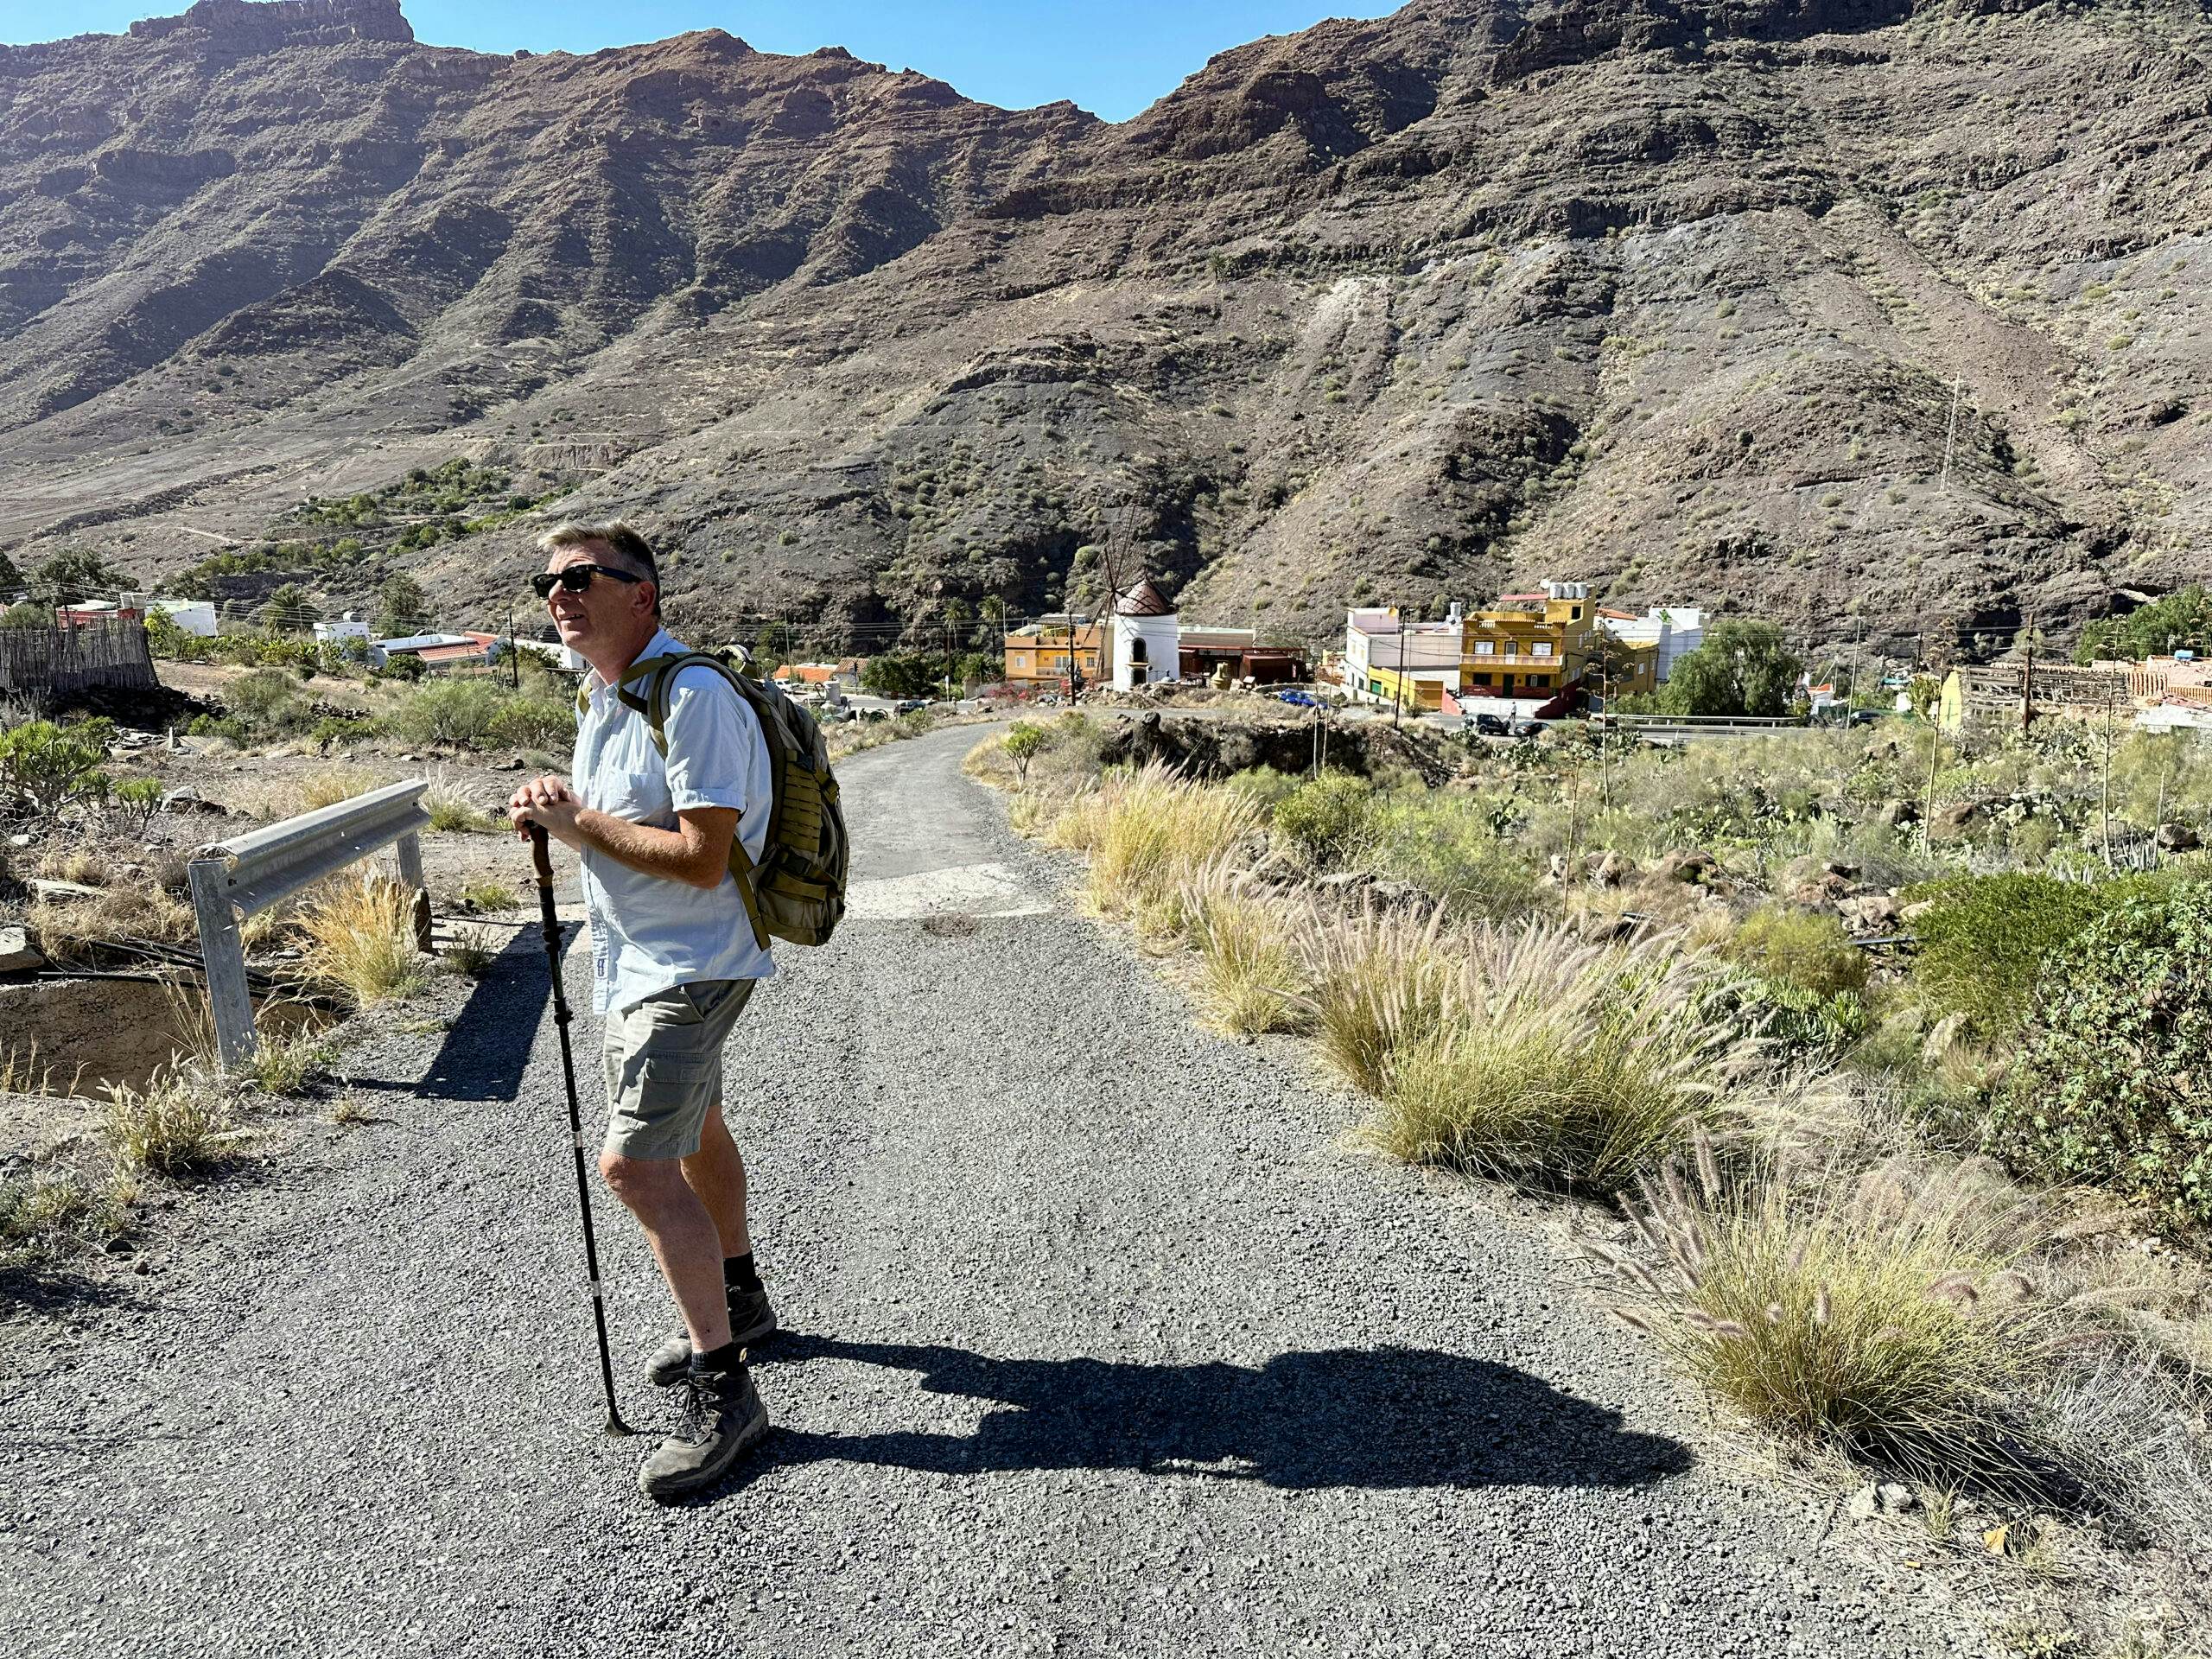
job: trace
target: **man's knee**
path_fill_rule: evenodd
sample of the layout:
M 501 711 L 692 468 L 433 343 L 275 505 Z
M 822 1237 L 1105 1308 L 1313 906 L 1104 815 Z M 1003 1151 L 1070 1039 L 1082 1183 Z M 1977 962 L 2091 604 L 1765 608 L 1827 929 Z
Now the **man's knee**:
M 678 1160 L 634 1159 L 609 1149 L 601 1151 L 599 1169 L 611 1191 L 634 1212 L 645 1213 L 658 1208 L 687 1191 Z

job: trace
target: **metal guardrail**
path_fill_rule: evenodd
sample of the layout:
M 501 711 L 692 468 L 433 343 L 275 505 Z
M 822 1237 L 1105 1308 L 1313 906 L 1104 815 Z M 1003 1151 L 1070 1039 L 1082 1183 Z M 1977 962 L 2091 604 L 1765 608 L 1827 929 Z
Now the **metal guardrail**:
M 416 919 L 418 942 L 427 950 L 428 911 L 418 836 L 430 820 L 422 804 L 428 780 L 417 779 L 386 786 L 201 849 L 188 867 L 220 1066 L 226 1070 L 250 1062 L 257 1046 L 254 1016 L 245 968 L 239 922 L 388 845 L 396 845 L 399 879 L 417 893 Z

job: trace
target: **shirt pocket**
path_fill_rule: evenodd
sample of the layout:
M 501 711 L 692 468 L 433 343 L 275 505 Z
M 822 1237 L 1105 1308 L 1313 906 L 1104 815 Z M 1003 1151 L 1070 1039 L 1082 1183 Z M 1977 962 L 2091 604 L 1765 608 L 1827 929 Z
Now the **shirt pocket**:
M 593 794 L 597 797 L 598 810 L 626 820 L 648 823 L 671 819 L 671 800 L 664 774 L 658 770 L 634 771 L 619 767 L 607 767 L 596 781 Z

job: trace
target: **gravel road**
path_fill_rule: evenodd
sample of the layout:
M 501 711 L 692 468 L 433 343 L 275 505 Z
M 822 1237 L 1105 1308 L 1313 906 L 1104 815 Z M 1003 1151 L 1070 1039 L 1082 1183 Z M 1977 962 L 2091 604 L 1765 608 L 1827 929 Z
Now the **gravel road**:
M 775 1428 L 755 1462 L 704 1502 L 659 1510 L 632 1484 L 647 1442 L 602 1438 L 543 960 L 524 935 L 442 1036 L 382 1027 L 348 1060 L 377 1116 L 203 1199 L 145 1297 L 70 1314 L 81 1332 L 11 1343 L 0 1441 L 0 1649 L 9 1653 L 408 1655 L 630 1652 L 870 1655 L 1319 1653 L 1924 1655 L 1973 1646 L 1957 1613 L 1815 1538 L 1801 1502 L 1736 1469 L 1631 1336 L 1609 1322 L 1554 1243 L 1477 1192 L 1443 1190 L 1337 1148 L 1350 1108 L 1287 1047 L 1238 1046 L 1204 1035 L 1152 966 L 1054 900 L 1065 873 L 1007 834 L 996 803 L 957 772 L 975 731 L 950 730 L 859 755 L 842 767 L 857 839 L 854 915 L 827 950 L 781 951 L 784 970 L 743 1018 L 728 1058 L 732 1122 L 752 1161 L 760 1261 L 790 1330 L 755 1355 Z M 666 1416 L 635 1372 L 671 1319 L 629 1223 L 604 1198 L 601 1224 L 627 1413 L 643 1427 Z M 570 952 L 570 997 L 584 1002 L 587 963 Z

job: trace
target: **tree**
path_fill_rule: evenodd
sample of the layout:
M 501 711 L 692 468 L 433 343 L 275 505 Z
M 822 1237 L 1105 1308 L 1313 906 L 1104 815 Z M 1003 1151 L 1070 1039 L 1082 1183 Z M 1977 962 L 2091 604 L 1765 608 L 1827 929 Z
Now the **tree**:
M 2179 646 L 2212 644 L 2212 597 L 2201 584 L 2190 584 L 2164 598 L 2147 603 L 2125 616 L 2101 619 L 2086 625 L 2075 655 L 2076 663 L 2087 664 L 2098 660 L 2124 659 L 2139 660 L 2152 655 L 2164 654 Z
M 4 613 L 0 613 L 0 628 L 12 629 L 48 627 L 53 626 L 54 619 L 52 610 L 45 605 L 26 601 L 10 606 Z
M 1677 659 L 1660 697 L 1665 712 L 1675 715 L 1777 716 L 1787 712 L 1802 670 L 1802 661 L 1789 650 L 1780 627 L 1756 619 L 1728 618 L 1710 624 L 1699 647 Z
M 755 677 L 765 678 L 772 675 L 787 660 L 779 649 L 779 628 L 774 622 L 766 622 L 757 632 L 752 651 L 753 662 L 750 671 Z
M 1048 735 L 1044 728 L 1027 721 L 1016 721 L 1008 729 L 1002 741 L 1003 753 L 1015 767 L 1019 782 L 1025 785 L 1030 764 L 1046 746 Z
M 925 697 L 936 690 L 935 676 L 937 660 L 920 652 L 891 652 L 872 657 L 861 674 L 863 689 L 877 696 L 893 698 Z
M 1000 647 L 1000 641 L 1006 638 L 1006 601 L 995 595 L 980 602 L 976 607 L 976 632 L 968 636 L 968 643 L 980 651 L 996 652 Z
M 385 580 L 379 590 L 376 626 L 379 638 L 403 638 L 426 631 L 429 620 L 428 600 L 418 582 L 404 573 L 397 573 Z
M 44 560 L 34 571 L 35 584 L 40 590 L 66 601 L 105 596 L 106 591 L 130 587 L 131 578 L 96 553 L 80 549 L 65 549 Z
M 279 585 L 261 609 L 258 618 L 263 626 L 272 632 L 307 632 L 321 618 L 321 612 L 304 587 L 293 582 Z
M 11 594 L 22 590 L 26 585 L 22 571 L 4 551 L 0 551 L 0 594 Z

